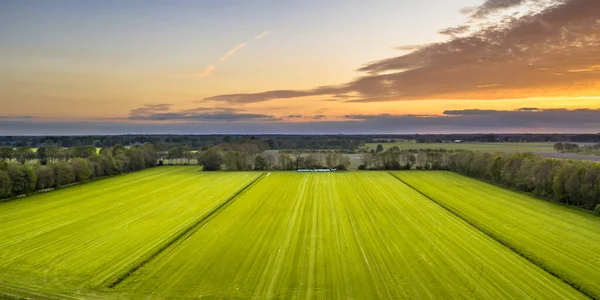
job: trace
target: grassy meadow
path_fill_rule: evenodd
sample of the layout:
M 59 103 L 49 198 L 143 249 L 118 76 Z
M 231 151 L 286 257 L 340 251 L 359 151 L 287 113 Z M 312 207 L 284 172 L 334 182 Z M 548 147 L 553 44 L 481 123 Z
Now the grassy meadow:
M 415 171 L 413 172 L 395 172 L 396 176 L 451 211 L 551 272 L 583 290 L 589 295 L 600 299 L 600 218 L 583 212 L 515 192 L 449 172 L 433 172 Z
M 131 296 L 148 295 L 164 298 L 197 298 L 201 297 L 251 299 L 431 299 L 448 298 L 501 299 L 513 297 L 524 298 L 575 298 L 583 296 L 576 291 L 450 214 L 386 173 L 364 173 L 331 174 L 273 173 L 239 198 L 227 209 L 175 249 L 166 252 L 124 282 L 123 291 Z
M 20 284 L 52 293 L 58 291 L 66 293 L 97 286 L 126 270 L 202 216 L 208 213 L 253 179 L 259 173 L 237 173 L 233 174 L 201 172 L 199 167 L 164 167 L 151 169 L 46 193 L 0 204 L 0 281 L 7 285 Z
M 170 166 L 151 169 L 2 203 L 0 211 L 0 297 L 83 299 L 189 299 L 195 298 L 283 299 L 586 299 L 578 288 L 597 296 L 593 280 L 597 275 L 600 219 L 592 216 L 445 172 L 341 172 L 337 173 L 259 172 L 201 172 L 198 167 Z

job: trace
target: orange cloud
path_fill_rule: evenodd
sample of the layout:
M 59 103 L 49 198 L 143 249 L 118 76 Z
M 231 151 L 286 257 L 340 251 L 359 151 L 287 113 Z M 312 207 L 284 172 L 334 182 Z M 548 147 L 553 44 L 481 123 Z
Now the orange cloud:
M 370 63 L 358 70 L 368 74 L 353 81 L 335 86 L 320 87 L 310 90 L 277 90 L 248 94 L 230 94 L 213 96 L 205 99 L 230 103 L 247 103 L 312 96 L 335 96 L 356 92 L 359 97 L 347 101 L 372 102 L 432 99 L 489 99 L 574 96 L 599 96 L 600 72 L 593 72 L 589 66 L 597 64 L 597 51 L 600 47 L 600 20 L 600 0 L 565 0 L 558 2 L 538 2 L 546 6 L 530 11 L 524 8 L 524 15 L 506 17 L 495 23 L 490 23 L 478 29 L 471 30 L 465 35 L 454 36 L 447 42 L 425 45 L 407 54 Z M 530 0 L 488 0 L 472 12 L 474 18 L 484 17 L 501 10 L 518 8 L 531 4 Z M 454 28 L 451 32 L 462 33 L 467 26 Z M 557 70 L 572 70 L 562 76 L 557 76 Z
M 486 88 L 497 87 L 501 85 L 499 84 L 489 84 L 485 85 L 481 85 L 475 87 L 477 88 Z

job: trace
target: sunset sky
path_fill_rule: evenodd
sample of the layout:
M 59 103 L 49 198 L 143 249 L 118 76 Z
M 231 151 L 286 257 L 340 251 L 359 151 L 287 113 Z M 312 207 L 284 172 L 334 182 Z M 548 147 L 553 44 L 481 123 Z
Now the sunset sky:
M 0 135 L 43 134 L 204 133 L 410 133 L 493 132 L 600 132 L 600 0 L 343 0 L 264 1 L 234 0 L 202 1 L 56 1 L 5 0 L 0 2 Z

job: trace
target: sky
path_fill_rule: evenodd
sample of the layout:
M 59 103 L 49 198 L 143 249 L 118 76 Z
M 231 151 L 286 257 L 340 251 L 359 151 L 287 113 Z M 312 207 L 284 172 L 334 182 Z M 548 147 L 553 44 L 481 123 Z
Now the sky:
M 347 134 L 530 132 L 600 133 L 600 0 L 337 0 L 269 1 L 265 0 L 165 1 L 54 1 L 4 0 L 0 2 L 0 135 L 183 133 L 188 134 L 272 133 Z

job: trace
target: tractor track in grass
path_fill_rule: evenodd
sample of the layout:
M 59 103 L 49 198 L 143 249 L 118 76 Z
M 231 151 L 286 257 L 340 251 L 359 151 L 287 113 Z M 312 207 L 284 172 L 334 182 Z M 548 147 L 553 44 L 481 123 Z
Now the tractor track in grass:
M 455 212 L 450 208 L 422 192 L 412 185 L 406 182 L 389 171 L 388 174 L 407 186 L 420 194 L 445 210 L 452 215 L 460 219 L 490 238 L 497 242 L 544 271 L 566 284 L 570 286 L 584 295 L 589 298 L 598 300 L 599 299 L 589 292 L 583 289 L 575 282 L 564 278 L 541 263 L 530 257 L 517 248 L 502 240 L 497 238 L 493 233 L 478 225 L 472 222 Z
M 229 206 L 240 196 L 265 177 L 266 173 L 263 173 L 236 192 L 214 209 L 203 216 L 195 222 L 182 230 L 155 250 L 121 274 L 113 279 L 105 282 L 103 286 L 110 289 L 115 289 L 129 277 L 137 271 L 169 248 L 174 249 L 175 247 L 183 242 L 206 224 Z

